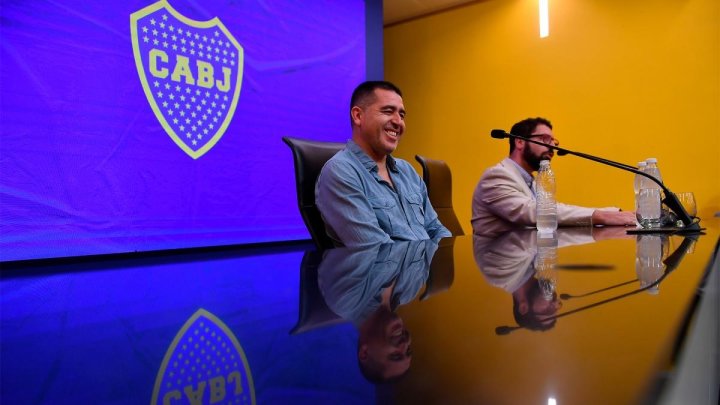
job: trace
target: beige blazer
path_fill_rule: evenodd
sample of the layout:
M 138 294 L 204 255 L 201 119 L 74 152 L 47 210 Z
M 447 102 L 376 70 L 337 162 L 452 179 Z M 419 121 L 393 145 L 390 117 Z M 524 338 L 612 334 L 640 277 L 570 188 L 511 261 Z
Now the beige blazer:
M 500 232 L 505 230 L 536 226 L 536 203 L 534 195 L 523 179 L 516 165 L 506 157 L 503 161 L 485 171 L 477 185 L 473 195 L 471 223 L 475 234 L 482 234 Z M 591 217 L 596 208 L 583 207 L 557 203 L 558 226 L 591 226 Z M 610 207 L 605 209 L 619 210 L 616 208 Z
M 490 284 L 512 293 L 534 275 L 536 270 L 533 262 L 537 253 L 537 231 L 533 229 L 522 229 L 489 236 L 477 234 L 473 236 L 474 255 L 477 266 Z M 571 228 L 557 229 L 557 248 L 591 243 L 595 242 L 592 233 L 592 229 L 588 227 L 582 228 Z

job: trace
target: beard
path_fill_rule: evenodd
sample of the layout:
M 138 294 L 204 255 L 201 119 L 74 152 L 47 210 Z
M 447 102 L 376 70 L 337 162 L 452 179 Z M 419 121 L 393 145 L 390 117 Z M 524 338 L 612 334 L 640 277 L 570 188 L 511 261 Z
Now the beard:
M 548 150 L 544 151 L 540 154 L 536 154 L 527 146 L 523 151 L 523 158 L 534 171 L 538 171 L 540 167 L 540 162 L 543 160 L 552 160 Z

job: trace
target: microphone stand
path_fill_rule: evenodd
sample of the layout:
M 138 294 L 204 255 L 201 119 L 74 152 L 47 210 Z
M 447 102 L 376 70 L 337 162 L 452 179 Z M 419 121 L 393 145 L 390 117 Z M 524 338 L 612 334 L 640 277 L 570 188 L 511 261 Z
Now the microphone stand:
M 698 239 L 699 235 L 684 235 L 683 240 L 678 248 L 663 261 L 666 267 L 661 277 L 651 284 L 616 296 L 612 297 L 552 316 L 545 318 L 545 320 L 557 319 L 581 312 L 640 293 L 658 285 L 666 279 L 679 265 L 690 248 Z M 523 329 L 523 326 L 498 326 L 495 331 L 497 335 L 505 335 L 519 329 Z M 621 284 L 611 287 L 613 288 L 623 284 Z
M 690 248 L 697 240 L 698 236 L 694 235 L 690 236 L 683 236 L 683 240 L 678 248 L 662 262 L 666 265 L 666 267 L 661 277 L 651 284 L 623 294 L 603 300 L 553 316 L 554 319 L 560 318 L 592 308 L 636 294 L 654 287 L 658 285 L 668 277 L 679 265 Z
M 500 129 L 495 129 L 491 131 L 491 137 L 498 139 L 511 138 L 516 138 L 531 143 L 540 145 L 548 148 L 557 151 L 558 156 L 568 155 L 572 155 L 631 172 L 645 177 L 656 183 L 663 190 L 665 197 L 662 201 L 678 218 L 684 226 L 675 228 L 672 231 L 679 233 L 697 233 L 702 231 L 698 221 L 694 221 L 693 217 L 689 215 L 678 199 L 676 195 L 671 191 L 660 181 L 653 176 L 638 170 L 633 166 L 621 163 L 587 154 L 573 151 L 537 141 L 521 136 L 509 133 Z M 652 228 L 647 232 L 654 232 Z M 654 230 L 658 232 L 664 232 L 659 230 Z M 634 231 L 627 231 L 629 233 Z

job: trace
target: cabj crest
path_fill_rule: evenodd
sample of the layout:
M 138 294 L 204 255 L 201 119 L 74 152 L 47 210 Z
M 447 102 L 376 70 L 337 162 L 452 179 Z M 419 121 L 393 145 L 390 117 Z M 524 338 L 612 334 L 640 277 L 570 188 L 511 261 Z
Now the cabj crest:
M 166 132 L 180 148 L 193 158 L 197 159 L 211 149 L 222 137 L 231 121 L 239 98 L 243 69 L 243 49 L 217 17 L 207 21 L 196 21 L 183 16 L 171 7 L 165 0 L 161 0 L 130 15 L 132 40 L 135 62 L 144 91 L 153 112 Z
M 227 326 L 215 316 L 200 308 L 182 327 L 175 337 L 165 355 L 154 386 L 152 404 L 204 404 L 227 403 L 250 405 L 255 405 L 255 394 L 251 372 L 244 352 L 236 338 Z

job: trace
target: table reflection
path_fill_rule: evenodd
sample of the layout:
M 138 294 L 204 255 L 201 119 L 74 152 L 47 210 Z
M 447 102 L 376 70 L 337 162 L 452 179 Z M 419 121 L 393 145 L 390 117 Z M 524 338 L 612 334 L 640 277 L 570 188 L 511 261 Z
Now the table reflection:
M 667 257 L 669 253 L 669 236 L 661 234 L 643 234 L 637 235 L 636 246 L 636 258 L 635 265 L 637 277 L 641 288 L 647 287 L 647 292 L 651 294 L 658 294 L 659 289 L 657 281 L 662 277 L 666 268 L 664 261 Z
M 620 227 L 599 228 L 561 228 L 551 235 L 542 235 L 533 229 L 509 231 L 501 234 L 474 235 L 473 242 L 475 261 L 488 283 L 512 294 L 513 304 L 512 312 L 517 326 L 498 326 L 495 333 L 502 335 L 518 329 L 526 329 L 534 331 L 544 331 L 554 327 L 559 318 L 645 291 L 651 294 L 658 294 L 660 284 L 679 264 L 685 254 L 691 251 L 697 235 L 684 236 L 679 246 L 671 254 L 669 235 L 654 234 L 630 236 Z M 578 294 L 558 294 L 556 290 L 558 285 L 558 269 L 595 270 L 605 268 L 595 264 L 557 266 L 557 248 L 596 242 L 603 239 L 636 238 L 636 279 Z M 565 300 L 587 297 L 633 283 L 638 283 L 638 289 L 568 311 L 559 313 Z
M 553 239 L 539 239 L 534 231 L 418 242 L 403 242 L 361 250 L 303 251 L 309 244 L 233 248 L 113 258 L 86 258 L 64 262 L 33 263 L 4 267 L 0 284 L 2 403 L 147 403 L 156 392 L 159 399 L 223 400 L 239 393 L 241 401 L 263 403 L 386 403 L 390 403 L 515 404 L 546 403 L 551 396 L 559 403 L 606 404 L 655 403 L 680 377 L 674 370 L 692 377 L 696 394 L 715 389 L 717 310 L 717 255 L 720 221 L 710 222 L 705 236 L 625 235 L 626 228 L 562 228 Z M 194 358 L 195 334 L 227 346 Z M 533 331 L 511 315 L 515 293 L 518 304 L 543 333 Z M 236 370 L 254 382 L 238 388 Z M 367 382 L 392 380 L 404 376 L 398 384 L 374 384 Z
M 532 229 L 510 231 L 500 234 L 474 235 L 473 242 L 475 261 L 488 283 L 512 294 L 513 304 L 512 312 L 518 327 L 538 331 L 542 331 L 552 328 L 556 322 L 555 314 L 563 305 L 556 292 L 557 282 L 557 249 L 568 246 L 595 242 L 591 228 L 562 228 L 549 235 L 543 235 Z M 495 331 L 500 334 L 509 332 L 508 327 L 500 327 Z
M 374 383 L 394 381 L 406 374 L 412 361 L 411 336 L 403 321 L 396 312 L 397 308 L 413 300 L 428 279 L 432 259 L 438 247 L 437 241 L 423 241 L 399 242 L 374 246 L 367 248 L 339 248 L 326 251 L 318 269 L 318 279 L 320 290 L 329 308 L 344 319 L 353 323 L 358 328 L 358 364 L 365 378 Z

